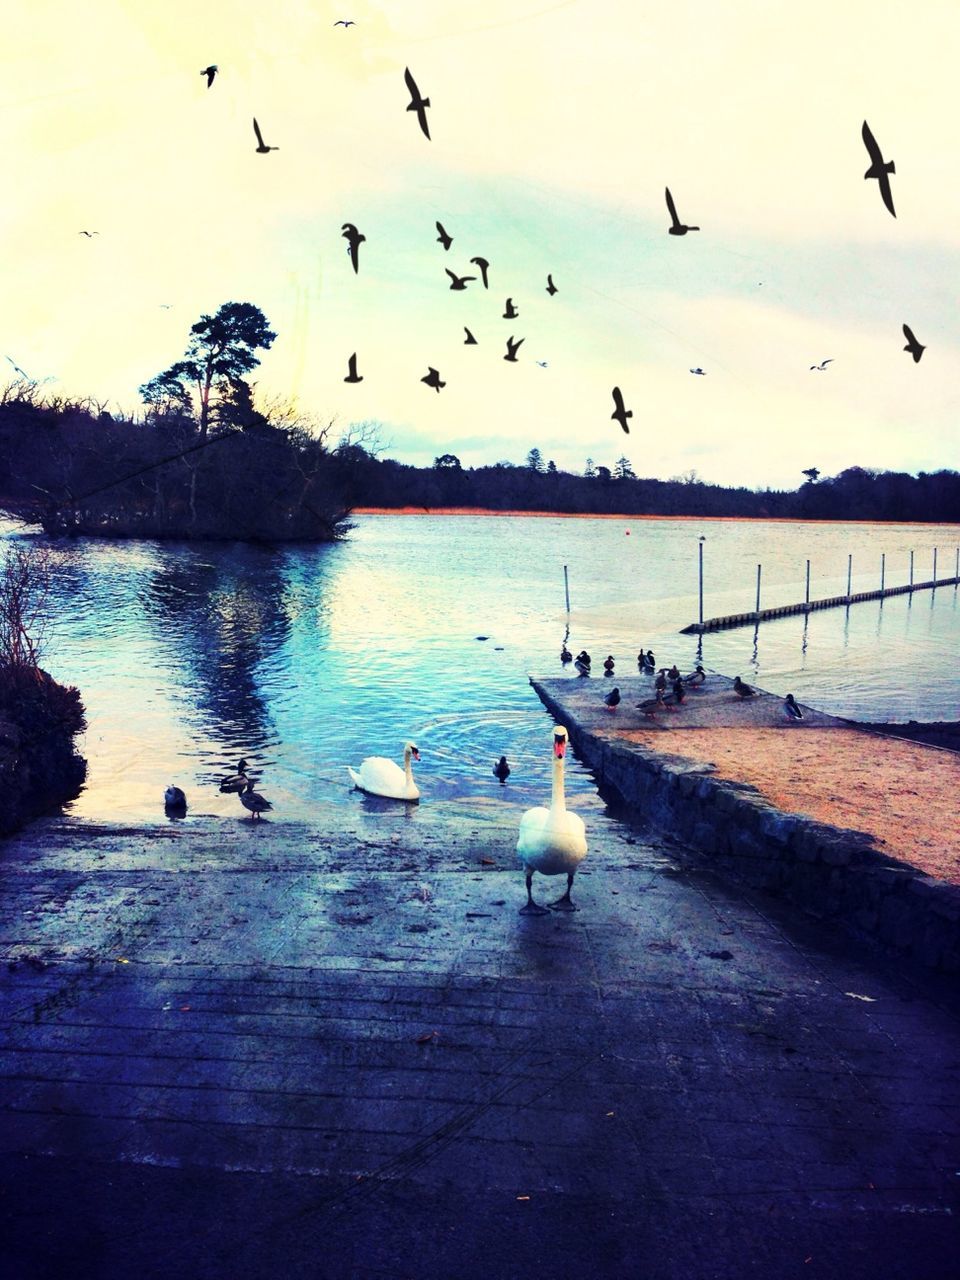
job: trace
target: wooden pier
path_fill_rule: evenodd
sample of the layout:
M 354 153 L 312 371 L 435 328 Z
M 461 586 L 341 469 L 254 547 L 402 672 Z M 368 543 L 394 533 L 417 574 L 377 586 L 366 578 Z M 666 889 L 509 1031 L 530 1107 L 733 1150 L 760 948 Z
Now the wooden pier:
M 692 623 L 682 629 L 681 634 L 697 634 L 757 624 L 762 621 L 829 608 L 849 605 L 870 600 L 881 600 L 888 597 L 960 584 L 960 577 L 953 577 L 835 596 L 788 605 L 711 618 L 702 622 Z

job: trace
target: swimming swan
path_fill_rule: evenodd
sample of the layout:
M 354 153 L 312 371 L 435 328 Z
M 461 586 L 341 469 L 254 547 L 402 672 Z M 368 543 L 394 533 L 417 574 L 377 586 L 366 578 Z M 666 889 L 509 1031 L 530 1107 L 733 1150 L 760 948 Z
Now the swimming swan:
M 525 869 L 527 903 L 521 910 L 521 914 L 546 914 L 546 909 L 532 900 L 532 877 L 534 870 L 546 875 L 567 873 L 567 889 L 562 897 L 550 905 L 555 910 L 573 911 L 577 909 L 569 898 L 576 869 L 587 853 L 584 821 L 579 816 L 566 810 L 564 791 L 564 758 L 568 740 L 567 729 L 557 725 L 553 735 L 553 782 L 550 808 L 538 807 L 526 811 L 521 820 L 517 846 L 518 856 Z
M 356 787 L 369 794 L 408 801 L 418 801 L 421 793 L 413 780 L 411 758 L 419 761 L 420 753 L 415 744 L 408 742 L 404 745 L 404 766 L 403 770 L 391 760 L 381 757 L 369 757 L 363 760 L 357 772 L 348 766 L 348 771 Z

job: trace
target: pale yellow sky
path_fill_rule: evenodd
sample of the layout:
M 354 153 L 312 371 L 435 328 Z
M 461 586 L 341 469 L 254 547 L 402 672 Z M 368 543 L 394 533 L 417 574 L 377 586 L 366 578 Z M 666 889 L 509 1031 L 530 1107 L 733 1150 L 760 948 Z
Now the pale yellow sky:
M 717 482 L 793 487 L 811 464 L 830 474 L 851 465 L 926 471 L 956 464 L 960 331 L 953 294 L 960 244 L 955 55 L 960 9 L 952 0 L 901 3 L 678 0 L 658 6 L 612 0 L 356 3 L 226 3 L 33 0 L 6 13 L 0 60 L 0 130 L 7 178 L 0 223 L 3 256 L 0 352 L 57 390 L 136 407 L 136 387 L 182 354 L 191 322 L 230 299 L 257 303 L 279 335 L 256 375 L 261 392 L 289 396 L 323 420 L 382 422 L 389 455 L 421 463 L 450 450 L 468 464 L 524 457 L 532 445 L 570 470 L 628 455 L 638 474 L 664 477 L 692 469 Z M 896 220 L 883 207 L 859 133 L 865 117 L 895 171 Z M 490 259 L 490 291 L 450 292 L 444 267 L 466 274 L 476 254 Z M 407 110 L 406 65 L 431 103 L 429 143 Z M 350 220 L 365 234 L 359 277 L 352 273 L 339 227 Z M 699 233 L 669 238 L 664 186 Z M 614 384 L 634 411 L 629 438 L 610 420 Z M 904 321 L 929 348 L 918 366 L 902 350 Z M 418 381 L 432 364 L 448 384 L 438 396 Z M 252 116 L 279 151 L 256 155 Z M 526 338 L 515 365 L 502 360 L 508 336 Z M 455 239 L 448 254 L 435 242 L 437 218 Z M 364 382 L 343 384 L 353 350 Z M 199 70 L 212 61 L 221 71 L 209 92 Z M 517 321 L 501 319 L 508 294 L 521 311 Z M 465 323 L 480 343 L 463 347 Z M 831 355 L 825 374 L 808 367 Z M 560 293 L 544 292 L 549 271 Z

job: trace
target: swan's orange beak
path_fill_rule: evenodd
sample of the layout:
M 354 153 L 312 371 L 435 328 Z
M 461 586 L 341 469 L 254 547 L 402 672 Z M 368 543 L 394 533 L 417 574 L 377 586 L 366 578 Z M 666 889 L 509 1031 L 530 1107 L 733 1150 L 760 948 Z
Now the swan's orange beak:
M 562 759 L 565 754 L 566 745 L 567 741 L 565 737 L 561 735 L 555 735 L 554 742 L 554 751 L 555 757 Z

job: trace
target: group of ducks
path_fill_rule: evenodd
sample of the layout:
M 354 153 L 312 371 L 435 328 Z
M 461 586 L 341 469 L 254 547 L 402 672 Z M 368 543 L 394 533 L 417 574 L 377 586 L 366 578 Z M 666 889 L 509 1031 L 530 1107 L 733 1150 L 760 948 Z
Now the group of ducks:
M 219 785 L 220 793 L 237 793 L 244 808 L 250 812 L 251 820 L 255 820 L 264 812 L 273 809 L 272 803 L 254 789 L 254 780 L 247 776 L 248 761 L 241 759 L 238 764 L 237 773 L 222 780 Z M 164 806 L 167 813 L 175 818 L 185 816 L 187 809 L 187 802 L 185 792 L 179 786 L 171 785 L 166 788 L 164 795 Z

